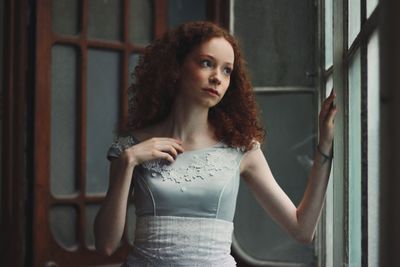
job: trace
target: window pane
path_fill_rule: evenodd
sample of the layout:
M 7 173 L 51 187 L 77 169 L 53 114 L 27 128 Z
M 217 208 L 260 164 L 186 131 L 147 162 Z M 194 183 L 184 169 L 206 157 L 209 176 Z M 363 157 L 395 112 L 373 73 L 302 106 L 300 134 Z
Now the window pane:
M 133 82 L 135 81 L 135 77 L 133 75 L 136 65 L 137 66 L 139 59 L 140 55 L 138 54 L 131 54 L 129 58 L 129 69 L 128 67 L 130 79 L 129 82 Z
M 379 0 L 367 0 L 367 17 L 369 17 L 372 13 L 378 4 L 379 2 Z
M 76 121 L 77 115 L 76 111 L 77 105 L 76 101 L 77 97 L 77 76 L 76 72 L 77 66 L 77 52 L 75 48 L 71 46 L 56 45 L 52 48 L 51 83 L 51 142 L 50 183 L 52 195 L 69 194 L 77 192 L 76 181 Z
M 329 97 L 330 94 L 333 88 L 333 78 L 332 73 L 327 79 L 325 87 L 326 89 L 325 93 L 325 97 Z
M 130 41 L 136 45 L 146 45 L 152 40 L 153 36 L 153 19 L 154 21 L 153 14 L 154 12 L 152 2 L 151 0 L 131 0 L 130 3 L 130 37 Z
M 78 243 L 77 236 L 77 228 L 78 220 L 77 211 L 74 206 L 55 206 L 50 209 L 50 226 L 53 237 L 60 246 L 71 249 L 76 247 Z
M 88 32 L 88 36 L 91 38 L 113 40 L 121 40 L 121 26 L 122 14 L 121 9 L 122 9 L 120 0 L 89 0 L 89 11 Z
M 100 208 L 100 205 L 88 205 L 87 204 L 85 213 L 86 215 L 85 224 L 86 222 L 85 229 L 85 242 L 88 248 L 92 249 L 96 248 L 94 246 L 95 242 L 94 235 L 94 221 L 97 214 Z
M 273 86 L 313 86 L 315 81 L 313 77 L 305 73 L 315 73 L 315 39 L 316 11 L 313 0 L 300 1 L 286 0 L 274 1 L 254 0 L 250 1 L 244 0 L 236 0 L 234 6 L 235 21 L 234 26 L 234 32 L 241 42 L 241 46 L 249 66 L 253 84 L 256 87 Z
M 325 0 L 325 68 L 328 69 L 333 63 L 333 0 Z
M 280 185 L 296 205 L 300 202 L 304 192 L 308 175 L 312 164 L 316 137 L 315 113 L 316 100 L 314 94 L 308 93 L 274 94 L 258 93 L 257 99 L 262 111 L 264 124 L 269 134 L 264 152 L 275 177 Z M 249 257 L 261 260 L 286 261 L 301 263 L 310 263 L 313 259 L 313 245 L 303 245 L 294 240 L 271 219 L 256 201 L 246 184 L 241 180 L 236 210 L 234 235 L 237 242 Z
M 105 193 L 108 185 L 108 164 L 106 160 L 106 153 L 114 137 L 113 131 L 116 129 L 118 118 L 118 113 L 120 86 L 120 75 L 121 71 L 120 66 L 121 62 L 119 53 L 92 49 L 88 50 L 88 72 L 87 95 L 87 121 L 86 152 L 86 193 Z
M 380 91 L 379 58 L 379 35 L 377 31 L 371 37 L 368 46 L 368 262 L 370 266 L 379 266 L 379 201 L 380 163 L 379 159 L 380 143 L 379 141 L 380 107 L 379 103 L 380 99 L 379 89 Z
M 361 203 L 361 124 L 361 85 L 360 52 L 358 51 L 355 55 L 349 69 L 349 180 L 348 184 L 349 200 L 348 204 L 349 206 L 348 222 L 349 232 L 349 265 L 354 266 L 361 266 L 361 212 L 362 208 Z
M 62 34 L 76 35 L 79 31 L 79 6 L 77 0 L 52 0 L 52 30 L 57 33 Z
M 184 22 L 202 20 L 206 20 L 206 0 L 187 1 L 185 0 L 168 0 L 168 24 L 170 28 L 174 27 Z
M 361 11 L 360 0 L 349 0 L 348 3 L 348 46 L 349 48 L 360 31 L 361 19 Z

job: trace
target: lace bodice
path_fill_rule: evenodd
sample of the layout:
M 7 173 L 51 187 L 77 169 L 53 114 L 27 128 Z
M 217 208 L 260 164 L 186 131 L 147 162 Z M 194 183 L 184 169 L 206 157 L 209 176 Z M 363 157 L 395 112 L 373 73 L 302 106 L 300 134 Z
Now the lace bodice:
M 241 149 L 229 147 L 221 141 L 213 146 L 205 148 L 181 153 L 172 164 L 163 159 L 148 161 L 135 168 L 133 180 L 134 188 L 134 199 L 137 216 L 158 215 L 215 218 L 223 219 L 229 221 L 233 220 L 239 183 L 239 167 L 243 154 Z M 112 145 L 108 152 L 108 158 L 118 157 L 123 150 L 139 142 L 134 136 L 118 137 Z

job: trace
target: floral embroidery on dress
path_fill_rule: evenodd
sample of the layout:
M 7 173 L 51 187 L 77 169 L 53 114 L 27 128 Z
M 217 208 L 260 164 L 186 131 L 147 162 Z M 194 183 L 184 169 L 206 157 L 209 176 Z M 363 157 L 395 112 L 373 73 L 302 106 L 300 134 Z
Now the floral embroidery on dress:
M 214 176 L 223 170 L 234 170 L 237 166 L 236 158 L 238 153 L 234 150 L 228 149 L 218 149 L 213 151 L 202 153 L 199 155 L 193 155 L 189 163 L 184 166 L 176 166 L 176 164 L 170 164 L 165 160 L 161 159 L 148 161 L 141 164 L 142 166 L 150 172 L 152 177 L 162 176 L 162 181 L 172 181 L 178 184 L 185 182 L 190 182 L 194 180 L 204 180 L 208 177 L 212 177 Z M 183 193 L 186 189 L 183 185 L 180 189 Z

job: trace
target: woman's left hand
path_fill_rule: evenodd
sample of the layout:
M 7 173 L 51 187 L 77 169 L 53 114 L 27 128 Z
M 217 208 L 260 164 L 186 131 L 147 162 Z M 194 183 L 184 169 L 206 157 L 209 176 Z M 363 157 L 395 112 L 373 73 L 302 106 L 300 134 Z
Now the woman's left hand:
M 319 146 L 322 151 L 328 155 L 331 155 L 333 136 L 334 138 L 334 122 L 335 116 L 337 112 L 337 108 L 333 101 L 335 100 L 336 94 L 332 89 L 330 96 L 323 102 L 319 116 Z

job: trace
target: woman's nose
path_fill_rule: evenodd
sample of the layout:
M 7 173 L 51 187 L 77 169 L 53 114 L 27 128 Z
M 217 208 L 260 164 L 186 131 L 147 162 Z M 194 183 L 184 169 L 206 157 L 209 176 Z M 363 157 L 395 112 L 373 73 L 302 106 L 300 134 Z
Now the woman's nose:
M 211 76 L 209 80 L 211 84 L 220 85 L 221 83 L 221 81 L 219 77 L 218 78 L 218 74 L 215 74 Z

